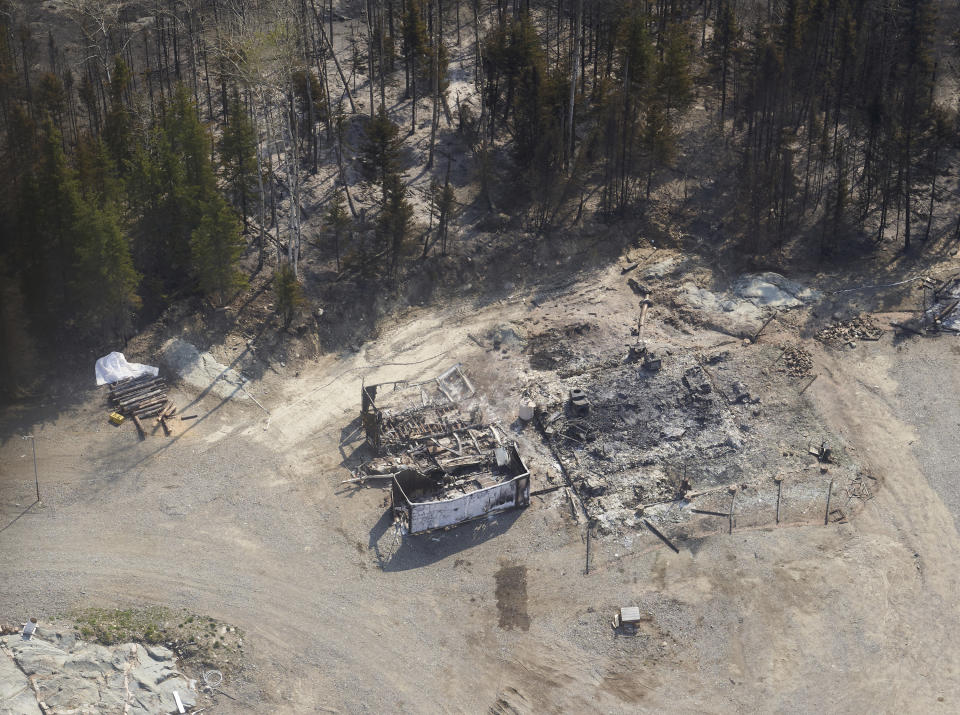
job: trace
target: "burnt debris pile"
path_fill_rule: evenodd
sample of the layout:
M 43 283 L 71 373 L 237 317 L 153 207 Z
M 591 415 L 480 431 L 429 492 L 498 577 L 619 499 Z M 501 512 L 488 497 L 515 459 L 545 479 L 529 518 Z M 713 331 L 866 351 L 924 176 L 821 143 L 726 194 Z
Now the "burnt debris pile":
M 418 533 L 454 525 L 495 512 L 529 503 L 530 477 L 519 451 L 497 424 L 487 424 L 480 403 L 468 378 L 457 365 L 436 378 L 419 383 L 397 382 L 362 387 L 361 419 L 367 442 L 377 456 L 361 466 L 358 478 L 388 477 L 392 484 L 392 507 L 394 519 L 407 533 Z
M 741 346 L 705 354 L 694 350 L 673 352 L 656 372 L 631 362 L 591 370 L 555 383 L 536 415 L 538 428 L 576 491 L 589 518 L 601 534 L 642 528 L 645 510 L 660 504 L 686 504 L 700 494 L 803 469 L 803 460 L 787 447 L 819 429 L 798 397 L 796 377 L 809 371 L 808 355 L 790 354 L 787 370 L 783 370 L 783 351 L 771 346 Z

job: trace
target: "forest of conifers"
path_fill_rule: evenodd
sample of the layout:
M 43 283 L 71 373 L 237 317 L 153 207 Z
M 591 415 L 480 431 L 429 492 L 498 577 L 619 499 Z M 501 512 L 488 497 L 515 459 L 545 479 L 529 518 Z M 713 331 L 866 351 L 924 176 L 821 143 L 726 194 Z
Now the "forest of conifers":
M 707 107 L 714 138 L 736 156 L 737 219 L 745 250 L 761 253 L 794 237 L 800 224 L 827 255 L 849 235 L 883 240 L 892 230 L 905 249 L 926 239 L 933 215 L 953 212 L 955 198 L 942 190 L 957 141 L 956 98 L 940 90 L 957 57 L 957 39 L 939 18 L 933 0 L 557 0 L 553 2 L 464 0 L 144 0 L 62 0 L 39 19 L 37 4 L 0 0 L 0 268 L 6 301 L 15 293 L 39 343 L 123 338 L 174 301 L 197 295 L 221 305 L 243 290 L 252 267 L 273 272 L 278 310 L 297 302 L 304 225 L 302 185 L 320 166 L 336 167 L 337 189 L 313 214 L 310 235 L 321 235 L 330 262 L 354 261 L 370 280 L 389 279 L 431 250 L 446 251 L 448 226 L 456 220 L 449 162 L 434 158 L 441 123 L 470 162 L 476 206 L 491 207 L 508 193 L 534 235 L 555 229 L 560 206 L 570 204 L 607 222 L 643 215 L 658 176 L 671 172 L 692 106 Z M 427 119 L 430 131 L 424 169 L 431 176 L 429 234 L 415 251 L 412 201 L 404 177 L 403 143 Z M 471 58 L 465 73 L 479 102 L 448 93 L 454 50 Z M 375 202 L 359 212 L 353 195 L 359 183 L 375 187 Z

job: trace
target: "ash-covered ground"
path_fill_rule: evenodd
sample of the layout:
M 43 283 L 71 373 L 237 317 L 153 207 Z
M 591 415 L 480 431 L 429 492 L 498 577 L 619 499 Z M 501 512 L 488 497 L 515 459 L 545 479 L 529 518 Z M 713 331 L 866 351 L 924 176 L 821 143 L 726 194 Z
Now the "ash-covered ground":
M 577 341 L 590 342 L 590 330 L 556 331 L 556 347 L 543 335 L 533 342 L 531 365 L 541 365 L 544 355 L 556 356 L 556 379 L 548 383 L 534 382 L 529 391 L 539 405 L 538 420 L 542 435 L 571 480 L 592 524 L 600 534 L 620 533 L 644 527 L 643 518 L 676 523 L 674 533 L 692 535 L 729 527 L 729 521 L 697 512 L 731 513 L 739 526 L 774 524 L 779 516 L 781 523 L 825 519 L 827 493 L 832 481 L 837 495 L 862 474 L 840 436 L 825 430 L 802 393 L 811 380 L 795 347 L 730 340 L 705 350 L 659 345 L 655 349 L 663 364 L 659 371 L 648 370 L 641 362 L 627 362 L 627 350 L 592 353 Z M 591 404 L 586 414 L 577 414 L 569 400 L 570 391 L 582 389 Z M 834 521 L 844 518 L 849 504 L 839 498 L 830 505 Z M 823 444 L 830 451 L 828 456 L 816 454 Z M 560 362 L 561 353 L 568 355 L 569 364 Z

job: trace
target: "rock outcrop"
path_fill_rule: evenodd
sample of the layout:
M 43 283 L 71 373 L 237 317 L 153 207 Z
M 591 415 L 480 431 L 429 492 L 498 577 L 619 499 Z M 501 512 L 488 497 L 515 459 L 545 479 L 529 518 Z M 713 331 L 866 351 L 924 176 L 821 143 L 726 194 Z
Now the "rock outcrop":
M 174 690 L 187 708 L 196 704 L 196 689 L 177 668 L 173 652 L 163 647 L 129 643 L 108 647 L 77 640 L 70 633 L 38 632 L 38 636 L 23 641 L 19 635 L 0 636 L 0 715 L 16 715 L 117 712 L 140 713 L 176 712 Z

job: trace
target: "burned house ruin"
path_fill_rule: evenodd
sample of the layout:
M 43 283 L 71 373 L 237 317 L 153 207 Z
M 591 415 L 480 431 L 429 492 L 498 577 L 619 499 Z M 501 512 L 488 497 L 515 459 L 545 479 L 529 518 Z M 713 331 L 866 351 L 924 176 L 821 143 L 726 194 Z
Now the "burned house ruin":
M 456 365 L 436 378 L 416 383 L 401 381 L 362 386 L 361 391 L 361 421 L 367 443 L 378 456 L 361 467 L 364 476 L 389 476 L 392 482 L 391 507 L 394 519 L 407 533 L 414 534 L 456 525 L 485 515 L 528 505 L 530 496 L 530 474 L 517 448 L 498 425 L 486 423 L 480 401 L 460 365 Z

